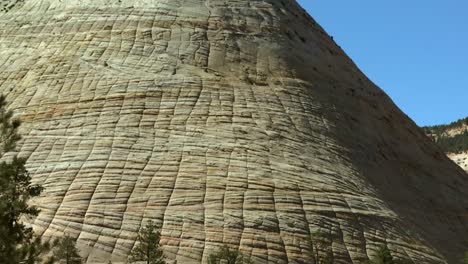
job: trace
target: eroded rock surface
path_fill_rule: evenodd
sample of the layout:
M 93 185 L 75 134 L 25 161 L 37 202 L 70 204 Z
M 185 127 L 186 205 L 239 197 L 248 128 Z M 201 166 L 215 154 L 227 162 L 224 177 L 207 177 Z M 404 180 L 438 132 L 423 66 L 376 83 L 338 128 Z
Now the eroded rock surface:
M 133 247 L 139 227 L 151 218 L 161 227 L 163 248 L 167 257 L 180 263 L 201 263 L 223 243 L 239 250 L 259 263 L 310 263 L 310 235 L 319 230 L 332 248 L 334 263 L 359 263 L 369 258 L 380 245 L 387 244 L 395 258 L 411 259 L 414 263 L 456 263 L 468 245 L 468 176 L 441 153 L 416 125 L 403 114 L 380 89 L 370 82 L 322 29 L 293 0 L 206 0 L 89 1 L 67 0 L 25 0 L 0 14 L 0 88 L 24 123 L 22 129 L 24 139 L 18 153 L 29 158 L 28 167 L 36 182 L 46 187 L 43 197 L 35 201 L 43 210 L 32 222 L 37 232 L 45 237 L 69 234 L 75 237 L 88 263 L 122 262 Z
M 456 163 L 463 169 L 468 172 L 468 152 L 463 152 L 459 153 L 449 153 L 448 156 L 450 158 Z

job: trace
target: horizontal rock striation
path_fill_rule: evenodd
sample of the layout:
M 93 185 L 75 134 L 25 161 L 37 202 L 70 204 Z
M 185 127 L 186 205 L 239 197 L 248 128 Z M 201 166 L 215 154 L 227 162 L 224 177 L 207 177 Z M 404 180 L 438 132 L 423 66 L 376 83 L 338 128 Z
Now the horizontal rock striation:
M 130 1 L 26 0 L 22 2 L 4 1 L 9 6 L 0 15 L 0 88 L 23 123 L 19 154 L 28 158 L 28 168 L 35 181 L 46 188 L 42 197 L 34 201 L 43 211 L 31 222 L 40 236 L 51 237 L 67 233 L 76 238 L 82 254 L 89 263 L 123 262 L 134 245 L 139 228 L 151 219 L 161 228 L 164 252 L 168 259 L 184 263 L 201 263 L 223 243 L 239 250 L 258 263 L 310 263 L 310 236 L 319 231 L 330 248 L 334 263 L 359 263 L 373 256 L 377 248 L 386 243 L 395 258 L 411 260 L 415 263 L 456 263 L 468 245 L 468 176 L 441 153 L 419 128 L 400 111 L 383 92 L 364 76 L 327 34 L 293 0 L 150 0 Z

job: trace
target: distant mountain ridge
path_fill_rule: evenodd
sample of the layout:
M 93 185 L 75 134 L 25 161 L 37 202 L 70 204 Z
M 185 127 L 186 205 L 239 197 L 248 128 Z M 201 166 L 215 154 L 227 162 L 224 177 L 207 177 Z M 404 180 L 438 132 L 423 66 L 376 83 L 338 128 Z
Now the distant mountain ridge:
M 454 161 L 466 171 L 468 171 L 468 117 L 466 117 L 446 125 L 427 126 L 423 128 L 426 134 L 434 140 L 447 154 Z

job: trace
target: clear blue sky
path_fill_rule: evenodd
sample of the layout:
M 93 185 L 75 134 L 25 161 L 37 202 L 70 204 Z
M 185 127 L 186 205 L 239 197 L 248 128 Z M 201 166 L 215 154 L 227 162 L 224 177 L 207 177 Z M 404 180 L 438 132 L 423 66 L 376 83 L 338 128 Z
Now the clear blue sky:
M 297 0 L 314 18 L 326 30 L 354 61 L 366 75 L 391 96 L 396 104 L 419 125 L 429 125 L 447 123 L 468 116 L 468 0 L 393 0 L 389 1 L 371 0 L 352 1 L 348 0 Z

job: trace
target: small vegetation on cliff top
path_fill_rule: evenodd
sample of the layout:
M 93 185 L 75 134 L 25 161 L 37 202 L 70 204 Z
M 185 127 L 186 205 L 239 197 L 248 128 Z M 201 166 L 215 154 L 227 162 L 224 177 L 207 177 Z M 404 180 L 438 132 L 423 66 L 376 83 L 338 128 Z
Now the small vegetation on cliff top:
M 423 128 L 425 132 L 431 132 L 432 134 L 439 135 L 443 133 L 447 130 L 453 129 L 459 127 L 461 127 L 465 125 L 468 125 L 468 117 L 464 118 L 463 118 L 451 123 L 446 125 L 441 125 L 431 126 L 421 127 Z

